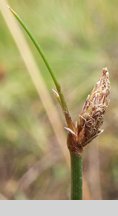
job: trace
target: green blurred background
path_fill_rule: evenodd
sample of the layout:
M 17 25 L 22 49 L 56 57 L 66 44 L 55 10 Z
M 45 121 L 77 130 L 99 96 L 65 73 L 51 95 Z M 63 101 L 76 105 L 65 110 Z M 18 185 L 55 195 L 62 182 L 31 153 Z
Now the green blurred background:
M 76 119 L 82 107 L 83 102 L 100 76 L 101 71 L 103 67 L 107 66 L 110 72 L 111 90 L 111 102 L 105 118 L 103 127 L 105 130 L 102 135 L 86 147 L 84 154 L 84 199 L 118 199 L 118 193 L 118 115 L 118 33 L 118 0 L 54 0 L 9 0 L 9 4 L 18 12 L 25 21 L 41 45 L 58 79 L 61 84 L 71 112 L 74 119 Z M 46 113 L 30 77 L 8 29 L 1 14 L 0 15 L 0 199 L 69 199 L 70 181 L 70 173 L 53 131 Z M 59 106 L 53 96 L 51 90 L 54 85 L 42 61 L 28 38 L 28 42 L 40 68 L 44 79 L 58 111 L 59 116 L 64 126 L 65 123 Z

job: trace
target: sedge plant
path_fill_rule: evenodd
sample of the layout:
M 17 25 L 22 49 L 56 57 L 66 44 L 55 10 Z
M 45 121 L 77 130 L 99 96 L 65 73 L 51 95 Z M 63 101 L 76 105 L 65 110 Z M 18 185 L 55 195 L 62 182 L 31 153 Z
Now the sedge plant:
M 96 137 L 102 133 L 101 125 L 103 124 L 103 118 L 107 107 L 108 107 L 109 103 L 110 87 L 109 74 L 107 68 L 103 68 L 102 73 L 102 74 L 99 80 L 96 84 L 92 91 L 88 96 L 84 104 L 81 112 L 78 116 L 78 118 L 76 122 L 73 121 L 70 114 L 65 98 L 60 85 L 42 49 L 37 41 L 26 25 L 20 17 L 13 9 L 9 8 L 18 21 L 21 25 L 31 40 L 38 52 L 42 58 L 55 84 L 56 90 L 53 90 L 54 93 L 60 104 L 67 124 L 65 128 L 67 132 L 67 145 L 70 153 L 71 169 L 71 199 L 74 200 L 82 200 L 82 178 L 83 162 L 82 158 L 83 152 L 84 147 L 89 143 Z

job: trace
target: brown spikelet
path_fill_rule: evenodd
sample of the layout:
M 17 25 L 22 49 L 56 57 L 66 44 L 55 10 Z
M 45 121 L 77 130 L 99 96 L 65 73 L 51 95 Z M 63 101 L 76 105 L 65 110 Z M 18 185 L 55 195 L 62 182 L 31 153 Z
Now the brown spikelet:
M 75 129 L 76 136 L 75 136 L 71 134 L 68 137 L 68 146 L 70 150 L 76 152 L 76 153 L 80 153 L 82 150 L 84 146 L 85 146 L 97 136 L 104 131 L 100 128 L 103 123 L 103 120 L 106 109 L 108 106 L 110 101 L 109 97 L 110 93 L 110 87 L 109 74 L 107 68 L 103 68 L 102 74 L 99 80 L 96 84 L 91 93 L 87 98 L 82 109 L 82 111 L 80 115 L 79 116 L 79 121 Z

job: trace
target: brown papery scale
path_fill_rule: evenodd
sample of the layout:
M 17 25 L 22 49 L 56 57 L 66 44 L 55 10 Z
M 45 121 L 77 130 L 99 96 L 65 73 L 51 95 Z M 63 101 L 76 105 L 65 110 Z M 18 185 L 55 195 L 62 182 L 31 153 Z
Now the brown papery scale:
M 108 68 L 103 68 L 102 73 L 102 74 L 99 80 L 96 84 L 91 93 L 87 98 L 83 106 L 82 111 L 79 116 L 79 120 L 77 124 L 75 125 L 74 134 L 73 133 L 69 133 L 68 138 L 68 147 L 72 153 L 73 152 L 74 152 L 78 154 L 82 152 L 84 146 L 85 146 L 90 142 L 96 137 L 104 131 L 101 129 L 101 125 L 103 124 L 104 115 L 109 104 L 110 100 L 109 96 L 110 94 L 110 88 L 109 73 L 107 69 Z

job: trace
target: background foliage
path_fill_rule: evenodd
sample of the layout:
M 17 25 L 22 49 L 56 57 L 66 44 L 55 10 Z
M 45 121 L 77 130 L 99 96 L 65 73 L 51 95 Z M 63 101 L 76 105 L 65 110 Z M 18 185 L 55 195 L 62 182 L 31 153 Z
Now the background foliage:
M 117 0 L 101 0 L 97 1 L 87 0 L 33 0 L 35 1 L 27 0 L 9 0 L 10 5 L 18 12 L 28 25 L 44 50 L 63 88 L 70 109 L 74 119 L 76 119 L 79 112 L 86 97 L 99 77 L 103 67 L 107 66 L 110 72 L 111 85 L 112 89 L 111 94 L 111 103 L 105 118 L 104 128 L 105 132 L 88 146 L 84 154 L 84 173 L 85 185 L 84 192 L 85 199 L 118 199 L 118 141 L 118 135 L 117 131 L 118 127 L 118 113 L 117 109 L 118 103 L 117 87 L 118 77 L 118 21 L 117 10 L 118 4 Z M 0 199 L 69 199 L 69 173 L 68 169 L 57 142 L 53 131 L 51 127 L 44 109 L 20 56 L 20 55 L 0 13 Z M 44 78 L 50 92 L 54 85 L 42 61 L 28 39 L 28 41 L 33 53 L 41 69 Z M 64 120 L 59 107 L 55 100 L 54 101 L 64 125 Z

